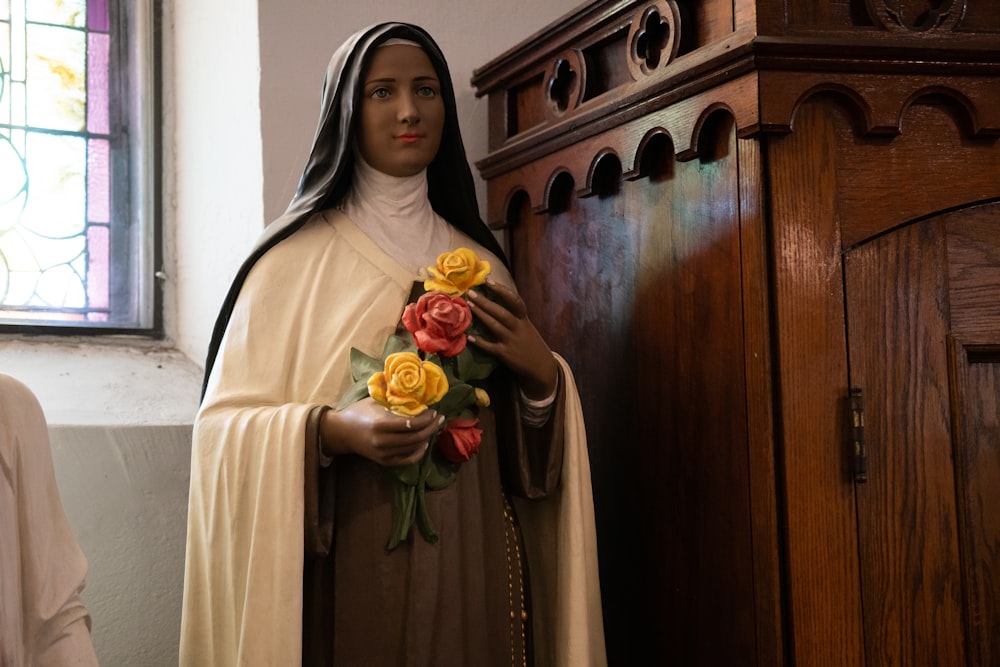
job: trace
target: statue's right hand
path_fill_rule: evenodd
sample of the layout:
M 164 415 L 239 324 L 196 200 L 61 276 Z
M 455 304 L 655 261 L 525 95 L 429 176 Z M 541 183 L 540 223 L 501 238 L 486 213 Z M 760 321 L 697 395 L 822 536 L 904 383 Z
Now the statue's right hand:
M 369 397 L 354 403 L 340 411 L 332 409 L 325 412 L 320 431 L 323 450 L 327 455 L 356 454 L 384 466 L 396 466 L 419 462 L 427 448 L 430 439 L 443 423 L 444 418 L 431 408 L 412 418 L 394 414 Z

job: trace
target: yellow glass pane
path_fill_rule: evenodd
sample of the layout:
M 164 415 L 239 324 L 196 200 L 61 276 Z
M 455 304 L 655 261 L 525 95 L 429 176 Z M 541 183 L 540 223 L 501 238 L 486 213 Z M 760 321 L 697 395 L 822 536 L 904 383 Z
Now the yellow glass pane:
M 86 23 L 86 0 L 29 0 L 26 4 L 26 17 L 28 21 L 76 27 L 83 27 Z
M 32 127 L 73 131 L 83 131 L 85 124 L 86 98 L 86 34 L 82 31 L 64 28 L 28 24 L 27 29 L 27 124 Z

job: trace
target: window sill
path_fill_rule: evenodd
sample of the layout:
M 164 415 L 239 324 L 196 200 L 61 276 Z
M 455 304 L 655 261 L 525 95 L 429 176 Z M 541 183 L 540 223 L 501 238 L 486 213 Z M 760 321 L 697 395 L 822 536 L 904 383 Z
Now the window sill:
M 83 425 L 119 426 L 124 425 L 191 425 L 197 411 L 201 389 L 202 369 L 184 355 L 157 342 L 144 340 L 98 341 L 77 338 L 63 339 L 4 336 L 0 338 L 0 372 L 14 377 L 28 386 L 38 397 L 50 426 Z

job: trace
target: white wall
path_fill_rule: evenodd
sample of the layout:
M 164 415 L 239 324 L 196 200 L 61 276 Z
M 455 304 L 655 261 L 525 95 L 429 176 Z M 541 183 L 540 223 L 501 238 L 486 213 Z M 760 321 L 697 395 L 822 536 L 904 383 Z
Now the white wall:
M 86 586 L 81 597 L 92 616 L 91 634 L 99 662 L 105 667 L 166 667 L 177 664 L 186 528 L 185 523 L 190 462 L 191 427 L 163 425 L 106 427 L 84 426 L 49 426 L 55 473 L 66 515 L 88 560 Z
M 164 77 L 165 95 L 164 150 L 168 189 L 165 193 L 165 223 L 174 236 L 174 265 L 165 271 L 177 298 L 175 320 L 166 324 L 179 349 L 199 364 L 203 361 L 215 316 L 234 272 L 263 225 L 262 165 L 260 110 L 260 77 L 256 4 L 238 0 L 175 0 L 165 2 Z

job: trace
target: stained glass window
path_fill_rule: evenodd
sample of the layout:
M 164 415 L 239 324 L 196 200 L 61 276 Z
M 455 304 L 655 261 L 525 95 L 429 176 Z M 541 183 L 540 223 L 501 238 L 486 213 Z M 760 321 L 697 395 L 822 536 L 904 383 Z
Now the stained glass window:
M 153 245 L 151 123 L 152 56 L 149 2 L 141 0 L 0 0 L 0 325 L 44 327 L 70 330 L 147 329 L 153 328 L 152 267 Z

